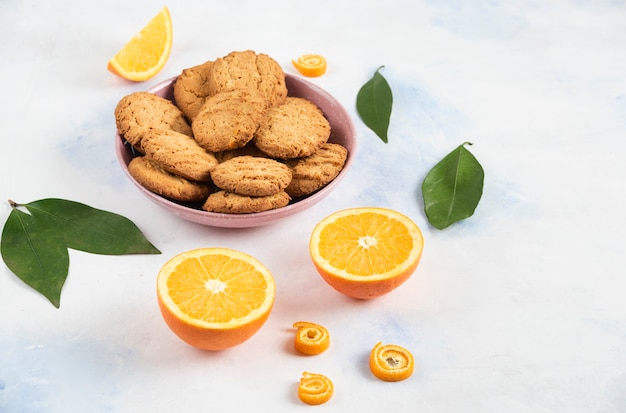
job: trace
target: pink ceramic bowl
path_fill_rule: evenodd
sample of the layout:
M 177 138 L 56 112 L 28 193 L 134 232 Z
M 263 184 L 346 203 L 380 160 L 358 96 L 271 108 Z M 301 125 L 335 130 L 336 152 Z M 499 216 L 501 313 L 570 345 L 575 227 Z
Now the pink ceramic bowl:
M 286 82 L 289 96 L 306 98 L 315 103 L 323 112 L 331 124 L 331 135 L 328 141 L 342 145 L 348 149 L 348 157 L 343 169 L 333 181 L 318 191 L 304 198 L 298 199 L 284 207 L 264 212 L 247 214 L 228 214 L 207 212 L 200 209 L 187 206 L 165 198 L 146 189 L 133 179 L 128 170 L 128 164 L 134 155 L 132 149 L 118 133 L 115 138 L 115 148 L 120 165 L 128 177 L 146 197 L 167 210 L 184 219 L 208 226 L 232 228 L 254 227 L 268 224 L 300 212 L 319 202 L 330 193 L 347 173 L 355 159 L 356 139 L 356 132 L 353 124 L 347 112 L 337 100 L 321 88 L 307 81 L 286 73 Z M 173 101 L 173 89 L 172 85 L 175 77 L 159 83 L 152 87 L 148 91 Z

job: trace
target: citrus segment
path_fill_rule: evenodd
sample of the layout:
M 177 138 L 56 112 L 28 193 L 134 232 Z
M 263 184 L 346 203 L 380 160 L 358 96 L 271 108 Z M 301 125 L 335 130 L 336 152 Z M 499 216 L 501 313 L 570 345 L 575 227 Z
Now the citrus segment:
M 371 372 L 378 378 L 385 381 L 400 381 L 406 379 L 411 376 L 414 370 L 414 358 L 410 351 L 400 346 L 392 344 L 384 345 L 380 342 L 375 345 L 370 354 L 369 364 Z
M 275 294 L 275 284 L 272 274 L 263 264 L 253 257 L 245 253 L 224 248 L 201 248 L 176 255 L 163 265 L 157 277 L 157 294 L 159 306 L 164 319 L 169 328 L 184 341 L 195 347 L 207 350 L 220 350 L 241 344 L 257 332 L 267 319 L 273 306 Z
M 325 403 L 333 396 L 334 389 L 332 381 L 327 377 L 323 375 L 306 372 L 303 372 L 298 388 L 298 397 L 305 403 L 312 405 L 317 405 Z
M 136 81 L 143 81 L 153 77 L 163 68 L 169 57 L 172 46 L 173 38 L 173 34 L 171 17 L 168 8 L 164 6 L 159 13 L 140 31 L 128 41 L 116 55 L 110 59 L 107 65 L 107 69 L 113 73 L 125 79 Z
M 304 54 L 295 59 L 292 60 L 292 63 L 297 70 L 303 75 L 309 77 L 317 77 L 322 75 L 326 72 L 327 64 L 326 60 L 323 56 L 316 54 Z
M 330 336 L 327 329 L 320 325 L 313 323 L 304 321 L 300 321 L 293 324 L 293 327 L 297 329 L 294 345 L 297 351 L 307 355 L 317 355 L 327 350 L 330 344 Z
M 392 291 L 408 279 L 417 267 L 423 250 L 423 237 L 420 229 L 410 218 L 394 210 L 372 207 L 363 207 L 338 211 L 325 218 L 316 225 L 311 235 L 309 249 L 313 263 L 324 280 L 338 291 L 355 298 L 366 299 L 377 297 Z

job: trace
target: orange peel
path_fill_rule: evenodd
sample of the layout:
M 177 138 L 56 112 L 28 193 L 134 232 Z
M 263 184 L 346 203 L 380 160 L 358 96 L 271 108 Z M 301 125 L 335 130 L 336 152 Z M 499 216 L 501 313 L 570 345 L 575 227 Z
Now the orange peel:
M 327 377 L 321 374 L 310 373 L 308 372 L 303 372 L 298 388 L 298 397 L 303 402 L 310 405 L 318 405 L 327 402 L 333 396 L 334 388 L 332 381 Z
M 381 341 L 372 348 L 370 355 L 369 364 L 371 372 L 379 379 L 392 382 L 404 380 L 410 377 L 414 370 L 414 359 L 412 353 L 408 350 L 398 345 L 392 344 L 383 345 Z
M 322 56 L 318 54 L 303 54 L 296 59 L 292 59 L 292 63 L 297 70 L 303 75 L 309 77 L 319 77 L 325 73 L 327 68 L 327 64 L 326 59 Z
M 328 331 L 325 327 L 314 323 L 304 321 L 300 321 L 293 324 L 293 327 L 297 329 L 294 344 L 297 351 L 307 355 L 317 355 L 327 350 L 330 344 L 330 335 Z

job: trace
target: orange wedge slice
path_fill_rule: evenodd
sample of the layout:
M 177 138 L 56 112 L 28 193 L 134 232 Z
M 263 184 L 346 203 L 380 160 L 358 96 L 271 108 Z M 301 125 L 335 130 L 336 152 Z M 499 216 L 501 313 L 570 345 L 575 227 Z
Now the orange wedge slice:
M 239 345 L 253 336 L 265 322 L 271 311 L 275 296 L 275 284 L 272 274 L 263 264 L 253 257 L 242 252 L 224 248 L 201 248 L 176 255 L 163 265 L 157 277 L 157 298 L 162 315 L 168 327 L 182 340 L 195 347 L 206 350 L 220 350 Z
M 297 70 L 303 75 L 309 77 L 318 77 L 322 75 L 326 72 L 327 67 L 327 63 L 325 58 L 318 54 L 304 54 L 297 58 L 292 60 L 292 63 Z
M 107 69 L 111 72 L 125 79 L 133 81 L 143 81 L 152 78 L 163 68 L 169 57 L 172 46 L 173 36 L 171 16 L 167 7 L 163 7 L 159 13 L 140 31 L 131 39 L 122 48 L 114 57 L 110 59 L 107 65 Z
M 423 247 L 423 237 L 420 229 L 410 218 L 394 210 L 372 207 L 364 207 L 338 211 L 325 218 L 316 225 L 312 232 L 309 247 L 311 258 L 317 270 L 324 280 L 339 292 L 358 299 L 368 299 L 377 297 L 392 291 L 408 279 L 415 270 L 421 258 Z

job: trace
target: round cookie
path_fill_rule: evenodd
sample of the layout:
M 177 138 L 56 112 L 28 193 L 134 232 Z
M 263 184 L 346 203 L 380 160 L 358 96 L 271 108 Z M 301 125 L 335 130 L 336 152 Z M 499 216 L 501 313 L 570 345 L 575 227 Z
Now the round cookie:
M 222 163 L 216 166 L 211 172 L 211 176 L 215 186 L 221 189 L 241 195 L 245 195 L 258 197 L 271 195 L 284 190 L 290 184 L 292 177 L 292 173 L 289 167 L 280 162 L 268 158 L 249 156 L 238 156 Z
M 284 104 L 272 107 L 268 111 L 265 122 L 260 126 L 255 135 L 254 142 L 258 148 L 272 157 L 284 159 L 297 158 L 309 156 L 319 149 L 329 138 L 331 129 L 328 121 L 318 107 L 307 99 L 296 97 L 288 97 Z
M 208 77 L 213 66 L 213 61 L 206 62 L 183 70 L 176 80 L 173 86 L 173 93 L 176 105 L 191 122 L 194 119 L 200 110 L 206 99 L 210 94 L 210 90 L 208 84 Z
M 237 88 L 257 89 L 272 105 L 282 104 L 287 96 L 287 90 L 284 71 L 278 62 L 269 56 L 262 53 L 258 54 L 251 50 L 244 51 L 234 51 L 223 57 L 216 59 L 208 79 L 210 94 L 216 94 L 222 91 Z
M 250 142 L 244 146 L 240 148 L 218 152 L 214 154 L 218 161 L 221 163 L 238 156 L 244 156 L 244 155 L 260 157 L 269 157 L 259 149 L 251 142 Z
M 285 190 L 293 198 L 304 196 L 312 193 L 323 187 L 335 179 L 344 166 L 348 152 L 346 148 L 338 144 L 330 143 L 326 143 L 312 155 L 304 158 L 288 160 L 284 162 L 292 171 L 292 180 Z
M 256 90 L 248 89 L 232 89 L 210 96 L 205 102 L 197 116 L 193 119 L 192 126 L 193 136 L 200 145 L 211 152 L 218 152 L 242 147 L 252 140 L 256 131 L 265 119 L 267 112 L 268 102 Z
M 272 195 L 261 197 L 254 197 L 237 194 L 222 190 L 213 193 L 208 197 L 202 207 L 203 210 L 210 212 L 236 214 L 256 213 L 270 210 L 282 207 L 288 205 L 290 198 L 286 192 L 282 191 Z
M 181 176 L 190 180 L 202 182 L 209 182 L 211 179 L 211 170 L 219 163 L 213 154 L 208 152 L 197 143 L 193 138 L 175 131 L 169 130 L 164 130 L 158 131 L 154 130 L 147 133 L 142 140 L 142 147 L 146 156 L 155 162 L 165 170 L 173 174 Z
M 143 151 L 141 147 L 141 141 L 146 132 L 153 129 L 168 130 L 173 130 L 192 137 L 192 130 L 181 110 L 170 101 L 166 99 L 149 92 L 134 92 L 122 98 L 117 104 L 114 112 L 116 124 L 119 134 L 138 150 Z
M 193 182 L 165 171 L 154 162 L 144 156 L 132 159 L 128 166 L 129 172 L 139 184 L 150 191 L 170 199 L 186 202 L 198 202 L 206 200 L 211 191 L 209 186 L 201 183 Z

